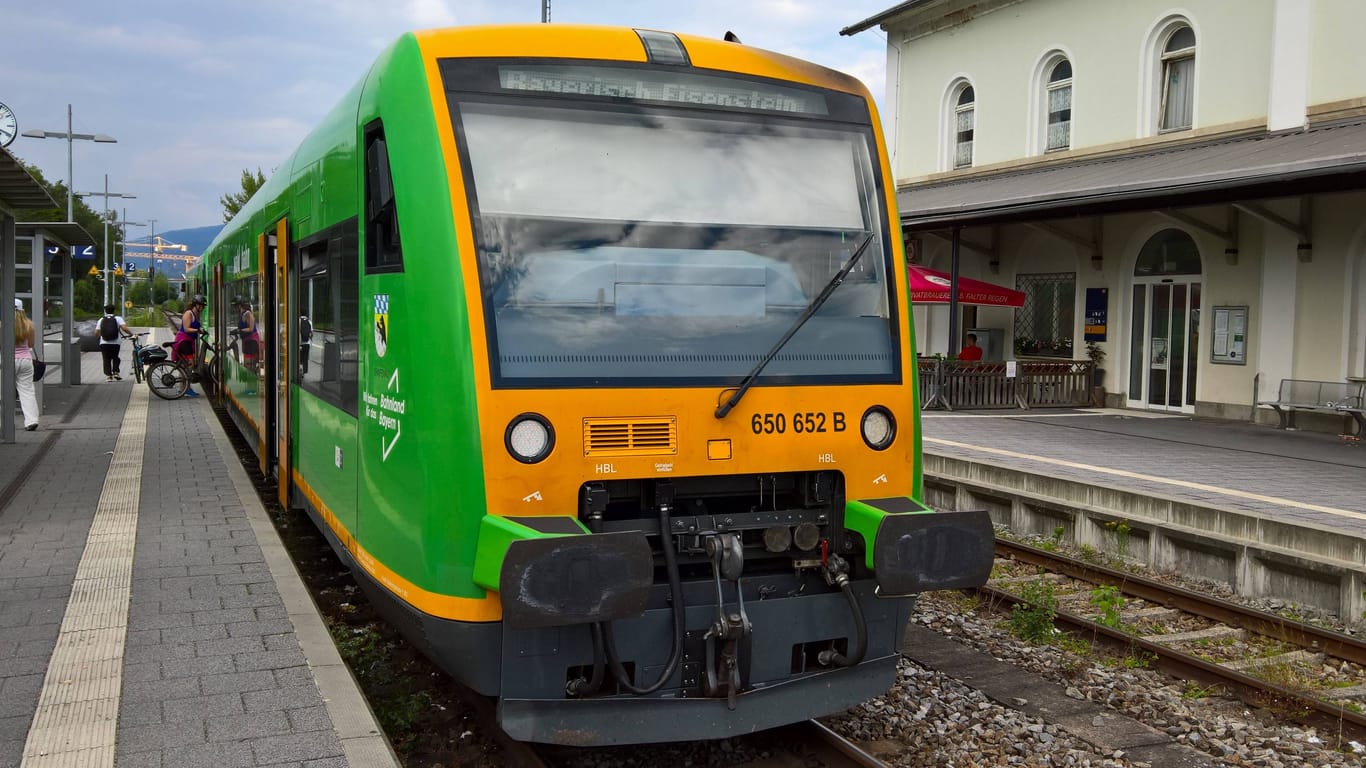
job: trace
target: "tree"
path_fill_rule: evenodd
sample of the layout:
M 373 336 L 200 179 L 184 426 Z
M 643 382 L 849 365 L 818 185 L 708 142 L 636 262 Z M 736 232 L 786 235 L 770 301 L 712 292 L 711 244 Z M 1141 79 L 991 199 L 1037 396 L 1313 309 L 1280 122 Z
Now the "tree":
M 174 295 L 171 289 L 168 278 L 163 273 L 158 273 L 153 277 L 152 294 L 152 302 L 159 305 L 171 298 Z
M 220 197 L 220 202 L 224 207 L 223 221 L 227 224 L 265 183 L 266 179 L 259 166 L 254 175 L 249 169 L 243 169 L 241 177 L 241 192 L 228 193 Z

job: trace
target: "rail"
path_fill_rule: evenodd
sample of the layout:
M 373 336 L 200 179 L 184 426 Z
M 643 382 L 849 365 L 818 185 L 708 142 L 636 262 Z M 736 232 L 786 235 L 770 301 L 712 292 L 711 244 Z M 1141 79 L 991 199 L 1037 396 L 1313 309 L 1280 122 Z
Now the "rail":
M 917 361 L 922 409 L 993 409 L 1049 407 L 1083 407 L 1091 405 L 1091 388 L 1094 366 L 1090 361 L 1064 361 L 1023 360 L 1015 362 L 1013 377 L 1008 363 L 964 361 L 935 358 L 923 358 Z
M 999 539 L 996 553 L 1073 578 L 1117 587 L 1121 593 L 1203 617 L 1337 658 L 1359 663 L 1366 654 L 1366 644 L 1350 636 L 1254 610 L 1218 598 L 1070 558 L 1062 554 Z M 1366 715 L 1312 694 L 1243 673 L 1237 669 L 1184 652 L 1157 641 L 1162 635 L 1141 637 L 1062 610 L 1056 610 L 1056 624 L 1062 630 L 1125 650 L 1149 654 L 1164 671 L 1177 677 L 1210 685 L 1218 685 L 1248 704 L 1261 707 L 1273 706 L 1285 717 L 1344 739 L 1366 740 Z M 991 585 L 977 590 L 996 606 L 1009 606 L 1021 603 L 1022 599 Z

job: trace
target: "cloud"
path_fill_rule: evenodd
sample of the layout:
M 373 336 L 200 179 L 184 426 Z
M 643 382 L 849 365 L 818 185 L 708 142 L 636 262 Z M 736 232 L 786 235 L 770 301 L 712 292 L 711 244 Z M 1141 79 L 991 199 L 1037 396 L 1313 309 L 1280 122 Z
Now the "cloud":
M 218 222 L 218 196 L 237 188 L 242 168 L 277 167 L 396 37 L 412 29 L 494 23 L 529 23 L 539 20 L 541 6 L 533 0 L 290 0 L 235 0 L 225 3 L 154 0 L 59 0 L 4 15 L 5 43 L 0 49 L 0 70 L 6 73 L 0 99 L 17 112 L 21 128 L 64 129 L 67 103 L 73 104 L 75 130 L 116 136 L 117 145 L 74 145 L 75 188 L 98 189 L 107 172 L 111 188 L 139 195 L 127 203 L 134 220 L 157 219 L 159 231 Z M 612 24 L 673 30 L 718 38 L 729 28 L 748 44 L 797 56 L 858 76 L 881 101 L 885 43 L 873 33 L 841 39 L 838 29 L 890 6 L 888 0 L 748 0 L 693 0 L 687 3 L 629 0 L 553 0 L 553 20 L 558 23 Z M 66 142 L 20 138 L 9 149 L 54 179 L 66 177 Z

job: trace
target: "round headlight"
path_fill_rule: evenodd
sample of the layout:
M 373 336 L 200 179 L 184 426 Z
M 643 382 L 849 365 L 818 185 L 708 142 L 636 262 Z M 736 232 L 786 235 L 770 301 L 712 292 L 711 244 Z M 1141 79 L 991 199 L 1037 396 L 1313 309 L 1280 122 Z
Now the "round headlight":
M 539 414 L 527 413 L 515 417 L 509 425 L 505 434 L 505 443 L 510 454 L 516 459 L 524 463 L 536 463 L 547 457 L 553 448 L 554 442 L 554 432 L 549 422 Z
M 864 441 L 870 448 L 880 451 L 889 447 L 895 438 L 896 427 L 894 418 L 888 410 L 881 406 L 872 406 L 864 413 L 861 423 L 861 430 Z

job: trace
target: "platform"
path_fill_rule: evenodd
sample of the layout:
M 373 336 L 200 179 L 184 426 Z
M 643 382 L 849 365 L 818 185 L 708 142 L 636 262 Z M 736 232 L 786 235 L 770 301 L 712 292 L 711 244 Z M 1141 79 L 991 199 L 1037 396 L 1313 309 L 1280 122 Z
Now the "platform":
M 1366 446 L 1329 434 L 1285 430 L 1247 423 L 1115 409 L 923 414 L 922 431 L 928 502 L 946 508 L 988 508 L 994 521 L 1020 533 L 1035 534 L 1101 550 L 1122 549 L 1124 556 L 1156 567 L 1230 584 L 1242 594 L 1273 597 L 1332 611 L 1353 622 L 1366 618 Z
M 0 445 L 0 766 L 99 765 L 175 767 L 292 766 L 299 768 L 398 765 L 210 409 L 205 399 L 158 400 L 142 384 L 104 381 L 98 353 L 84 353 L 81 386 L 46 385 L 39 431 L 19 431 L 16 444 Z

